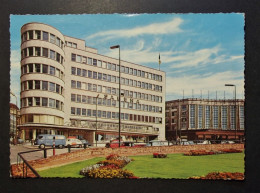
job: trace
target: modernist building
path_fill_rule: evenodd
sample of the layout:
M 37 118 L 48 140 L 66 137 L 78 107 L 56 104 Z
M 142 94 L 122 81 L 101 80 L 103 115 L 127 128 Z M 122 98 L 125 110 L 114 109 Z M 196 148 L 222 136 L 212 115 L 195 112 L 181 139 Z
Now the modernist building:
M 183 139 L 191 140 L 210 139 L 216 140 L 223 139 L 242 140 L 244 136 L 244 100 L 221 100 L 199 99 L 191 98 L 193 99 L 183 99 L 168 101 L 166 103 L 166 138 L 170 140 L 175 140 L 179 137 Z
M 66 136 L 75 135 L 82 136 L 94 144 L 95 140 L 95 134 L 98 134 L 98 141 L 102 141 L 117 137 L 119 129 L 119 70 L 121 77 L 121 134 L 123 139 L 134 140 L 138 139 L 147 140 L 157 138 L 161 140 L 165 140 L 165 72 L 129 62 L 125 61 L 120 62 L 121 69 L 119 69 L 119 60 L 114 58 L 98 54 L 96 49 L 85 46 L 85 41 L 80 39 L 66 36 L 52 26 L 40 23 L 28 23 L 21 27 L 21 123 L 18 128 L 23 132 L 21 137 L 26 140 L 34 139 L 40 133 L 62 134 Z
M 12 103 L 9 104 L 10 110 L 10 133 L 9 131 L 11 141 L 9 142 L 13 143 L 17 143 L 13 140 L 17 140 L 14 138 L 16 137 L 18 133 L 17 132 L 17 124 L 19 124 L 20 111 L 18 107 L 16 107 L 18 106 Z

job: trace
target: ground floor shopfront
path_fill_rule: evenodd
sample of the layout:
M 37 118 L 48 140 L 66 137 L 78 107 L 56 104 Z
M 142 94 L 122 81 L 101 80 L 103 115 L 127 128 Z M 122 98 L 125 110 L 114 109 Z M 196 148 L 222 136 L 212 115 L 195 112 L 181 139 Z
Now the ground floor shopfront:
M 193 140 L 229 140 L 244 141 L 244 130 L 225 130 L 207 129 L 203 129 L 199 130 L 181 130 L 169 131 L 167 132 L 168 140 L 174 140 L 179 137 L 182 139 Z
M 74 136 L 88 140 L 88 142 L 92 145 L 104 146 L 106 143 L 110 142 L 110 140 L 116 139 L 119 137 L 119 133 L 118 129 L 116 130 L 112 130 L 92 129 L 86 128 L 57 126 L 49 125 L 32 124 L 28 124 L 26 125 L 19 125 L 18 128 L 18 137 L 24 140 L 30 142 L 35 140 L 37 136 L 37 135 L 41 134 L 64 135 L 65 137 Z M 124 141 L 143 142 L 147 142 L 150 140 L 156 139 L 158 137 L 158 133 L 144 133 L 136 131 L 125 131 L 122 127 L 120 134 L 122 140 Z

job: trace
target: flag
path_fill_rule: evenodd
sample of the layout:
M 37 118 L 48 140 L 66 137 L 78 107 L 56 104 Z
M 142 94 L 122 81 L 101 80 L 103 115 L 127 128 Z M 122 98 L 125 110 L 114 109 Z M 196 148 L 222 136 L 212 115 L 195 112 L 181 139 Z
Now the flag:
M 161 64 L 160 55 L 159 53 L 159 64 Z

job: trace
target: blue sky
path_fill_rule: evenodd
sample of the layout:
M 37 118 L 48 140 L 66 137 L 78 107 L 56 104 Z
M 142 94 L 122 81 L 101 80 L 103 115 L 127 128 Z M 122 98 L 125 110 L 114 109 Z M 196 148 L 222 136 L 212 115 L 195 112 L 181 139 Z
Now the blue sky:
M 120 14 L 52 15 L 10 15 L 11 52 L 11 91 L 17 95 L 19 104 L 20 80 L 20 29 L 25 23 L 32 22 L 42 22 L 57 28 L 62 34 L 85 40 L 87 46 L 98 49 L 99 54 L 105 55 L 118 58 L 118 51 L 108 49 L 112 45 L 120 44 L 121 50 L 121 59 L 127 61 L 158 69 L 158 57 L 160 52 L 161 60 L 161 70 L 166 71 L 166 100 L 170 100 L 182 98 L 184 93 L 185 98 L 191 97 L 200 98 L 208 98 L 208 93 L 210 99 L 224 99 L 224 92 L 226 100 L 234 97 L 234 89 L 231 87 L 225 87 L 224 83 L 235 84 L 237 88 L 237 98 L 244 98 L 244 14 L 231 13 L 229 14 Z M 13 96 L 10 101 L 15 102 Z

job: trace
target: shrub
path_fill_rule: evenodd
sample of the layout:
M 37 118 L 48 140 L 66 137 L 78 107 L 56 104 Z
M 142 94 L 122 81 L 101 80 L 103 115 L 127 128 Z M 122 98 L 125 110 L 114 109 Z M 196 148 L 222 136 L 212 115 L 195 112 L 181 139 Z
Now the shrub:
M 166 158 L 167 156 L 167 154 L 165 154 L 153 153 L 153 158 Z
M 119 167 L 119 168 L 123 168 L 127 163 L 123 160 L 103 160 L 105 161 L 101 161 L 96 164 L 101 164 L 105 166 L 109 165 L 113 165 Z
M 133 173 L 125 169 L 126 170 L 120 169 L 112 169 L 108 167 L 104 166 L 106 167 L 101 167 L 97 169 L 91 170 L 88 172 L 87 172 L 85 176 L 89 178 L 129 178 L 134 176 Z
M 192 177 L 188 179 L 204 179 L 217 180 L 221 179 L 226 180 L 244 180 L 244 175 L 243 173 L 235 172 L 234 173 L 228 172 L 213 172 L 209 173 L 205 176 L 197 177 L 199 176 Z

